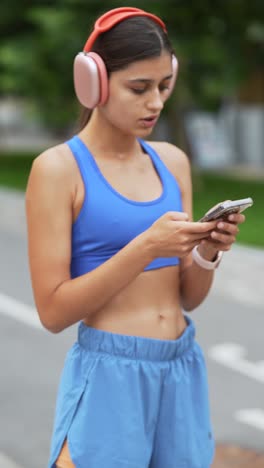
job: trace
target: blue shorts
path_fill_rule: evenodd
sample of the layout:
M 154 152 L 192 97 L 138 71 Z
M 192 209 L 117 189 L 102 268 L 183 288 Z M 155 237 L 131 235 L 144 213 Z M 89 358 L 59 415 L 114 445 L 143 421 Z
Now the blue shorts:
M 68 352 L 59 388 L 49 467 L 53 468 L 66 437 L 72 461 L 77 468 L 209 468 L 212 462 L 214 453 L 214 443 L 211 427 L 208 400 L 207 374 L 201 349 L 195 340 L 195 328 L 193 322 L 186 316 L 187 327 L 177 340 L 163 340 L 115 334 L 88 327 L 81 321 L 78 331 L 78 340 Z

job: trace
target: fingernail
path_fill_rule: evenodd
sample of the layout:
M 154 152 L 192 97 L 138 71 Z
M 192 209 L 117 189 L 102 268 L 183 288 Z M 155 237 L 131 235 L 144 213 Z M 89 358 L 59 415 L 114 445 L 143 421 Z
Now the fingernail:
M 221 229 L 222 228 L 224 228 L 224 223 L 221 222 L 217 224 L 217 227 Z

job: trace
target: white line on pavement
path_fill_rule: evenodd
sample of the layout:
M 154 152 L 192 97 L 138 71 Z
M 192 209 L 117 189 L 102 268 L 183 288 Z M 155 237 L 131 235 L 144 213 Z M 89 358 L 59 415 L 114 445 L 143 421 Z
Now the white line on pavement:
M 264 431 L 264 411 L 258 408 L 255 408 L 251 409 L 244 409 L 240 410 L 235 413 L 235 418 L 239 421 L 241 422 L 249 425 L 260 430 Z
M 34 328 L 41 329 L 42 327 L 40 322 L 36 311 L 34 308 L 24 304 L 4 294 L 0 293 L 0 314 L 6 315 L 7 317 L 12 318 Z M 0 467 L 1 468 L 1 464 Z
M 224 343 L 222 344 L 216 345 L 210 348 L 208 352 L 210 358 L 219 363 L 225 366 L 243 374 L 260 382 L 264 383 L 264 361 L 252 362 L 244 358 L 246 353 L 246 349 L 242 346 L 234 343 Z
M 2 453 L 0 453 L 0 468 L 22 468 L 21 466 L 17 464 L 9 458 Z
M 225 298 L 247 307 L 252 307 L 263 310 L 263 302 L 264 300 L 263 291 L 261 288 L 255 287 L 255 289 L 251 288 L 246 284 L 246 279 L 244 282 L 242 279 L 238 280 L 233 280 L 231 277 L 228 281 L 222 282 L 216 282 L 213 287 L 212 294 L 222 298 Z

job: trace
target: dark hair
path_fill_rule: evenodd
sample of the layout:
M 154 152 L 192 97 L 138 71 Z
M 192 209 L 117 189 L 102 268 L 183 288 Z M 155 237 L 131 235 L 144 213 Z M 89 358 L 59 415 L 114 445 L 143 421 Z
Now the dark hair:
M 92 50 L 101 56 L 106 66 L 108 77 L 113 72 L 126 67 L 136 61 L 154 57 L 160 56 L 163 50 L 165 50 L 172 54 L 173 50 L 170 42 L 168 36 L 161 26 L 151 19 L 143 16 L 137 16 L 128 18 L 122 21 L 109 30 L 99 35 L 93 45 Z M 83 107 L 79 121 L 80 131 L 87 124 L 93 110 Z

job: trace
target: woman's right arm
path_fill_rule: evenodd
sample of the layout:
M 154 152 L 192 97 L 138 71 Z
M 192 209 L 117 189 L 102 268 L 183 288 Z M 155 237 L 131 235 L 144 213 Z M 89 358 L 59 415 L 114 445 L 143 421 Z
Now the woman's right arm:
M 146 244 L 141 237 L 135 239 L 113 258 L 93 271 L 74 279 L 70 278 L 71 248 L 71 232 L 73 216 L 73 204 L 76 188 L 73 183 L 71 169 L 56 146 L 35 159 L 29 177 L 26 193 L 26 209 L 28 240 L 28 251 L 32 285 L 36 305 L 40 319 L 44 327 L 55 333 L 60 331 L 84 318 L 88 315 L 94 313 L 138 275 L 152 259 Z
M 57 333 L 88 316 L 95 313 L 139 275 L 150 262 L 158 256 L 185 256 L 200 240 L 211 227 L 210 223 L 186 223 L 187 216 L 183 213 L 167 213 L 152 225 L 149 229 L 138 236 L 111 258 L 94 270 L 74 279 L 70 275 L 71 251 L 71 234 L 73 215 L 73 205 L 76 188 L 73 183 L 71 169 L 63 157 L 59 154 L 59 150 L 52 149 L 41 155 L 34 161 L 29 178 L 26 193 L 26 206 L 28 237 L 28 250 L 32 284 L 36 306 L 43 326 L 52 332 Z

